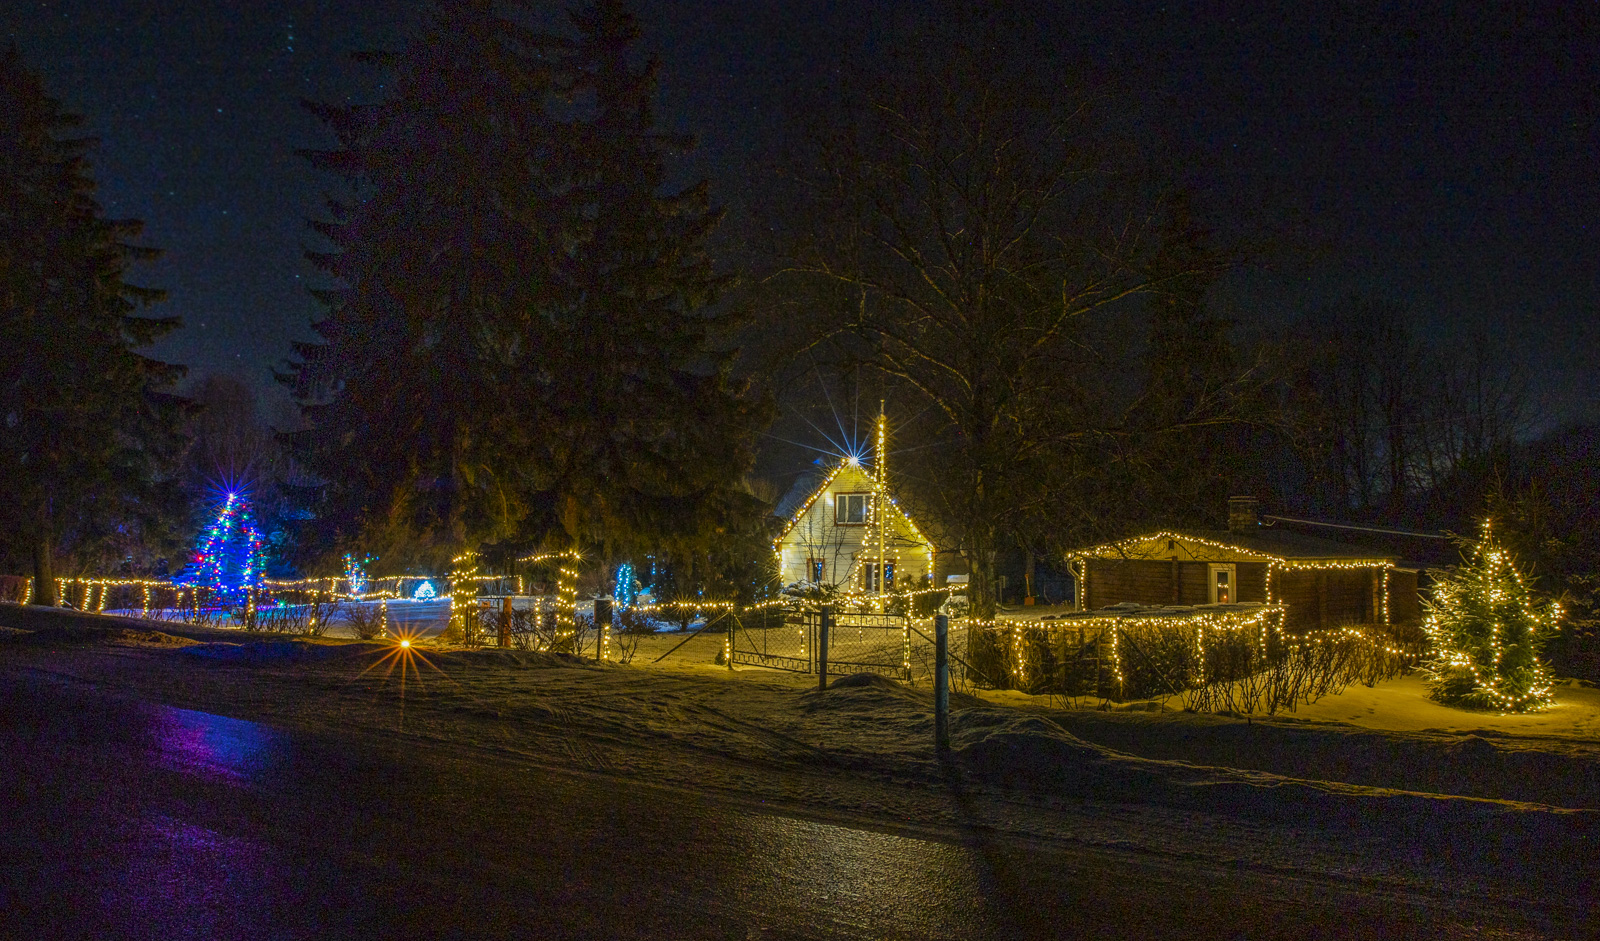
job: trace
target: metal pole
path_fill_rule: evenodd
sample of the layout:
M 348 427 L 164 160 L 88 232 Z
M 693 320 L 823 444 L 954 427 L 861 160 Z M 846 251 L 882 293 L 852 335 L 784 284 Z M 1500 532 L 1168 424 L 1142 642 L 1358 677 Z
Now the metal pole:
M 612 599 L 608 597 L 596 597 L 593 602 L 594 622 L 597 634 L 596 639 L 596 661 L 604 659 L 603 646 L 606 634 L 612 622 Z
M 935 665 L 934 688 L 935 732 L 936 752 L 949 750 L 949 673 L 948 650 L 948 616 L 940 614 L 935 616 Z
M 817 648 L 819 683 L 819 691 L 827 688 L 829 637 L 833 612 L 831 606 L 822 606 L 820 610 L 818 643 Z

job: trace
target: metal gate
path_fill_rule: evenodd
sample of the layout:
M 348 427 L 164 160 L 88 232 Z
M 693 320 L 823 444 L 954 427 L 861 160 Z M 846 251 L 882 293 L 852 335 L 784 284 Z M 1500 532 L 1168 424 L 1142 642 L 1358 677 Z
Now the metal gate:
M 902 615 L 875 613 L 835 613 L 829 631 L 827 665 L 829 674 L 873 673 L 911 679 L 913 634 L 908 619 Z M 819 611 L 793 612 L 772 612 L 745 618 L 735 627 L 731 653 L 735 663 L 814 674 L 819 670 L 821 615 Z

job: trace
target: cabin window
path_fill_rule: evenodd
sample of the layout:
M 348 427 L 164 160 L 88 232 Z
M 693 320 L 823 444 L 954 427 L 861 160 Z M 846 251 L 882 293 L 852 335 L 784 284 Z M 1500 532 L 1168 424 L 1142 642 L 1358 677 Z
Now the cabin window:
M 1210 586 L 1209 601 L 1215 604 L 1228 604 L 1237 602 L 1237 579 L 1236 564 L 1209 564 Z
M 821 583 L 825 581 L 826 577 L 826 563 L 825 559 L 813 558 L 808 560 L 808 569 L 810 581 L 814 583 Z
M 869 494 L 863 493 L 839 493 L 835 497 L 836 525 L 859 525 L 864 524 L 866 520 L 867 502 Z

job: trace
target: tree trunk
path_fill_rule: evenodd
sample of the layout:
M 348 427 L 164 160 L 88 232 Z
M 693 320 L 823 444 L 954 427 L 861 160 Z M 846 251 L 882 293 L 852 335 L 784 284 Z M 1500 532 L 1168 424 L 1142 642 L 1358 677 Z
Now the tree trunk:
M 32 603 L 38 605 L 53 606 L 57 605 L 53 552 L 53 539 L 47 527 L 43 528 L 35 540 L 33 548 L 34 588 L 32 595 Z
M 969 573 L 967 591 L 971 616 L 982 621 L 993 621 L 996 611 L 996 599 L 994 593 L 995 548 L 992 533 L 983 533 L 972 548 L 963 553 L 968 563 Z

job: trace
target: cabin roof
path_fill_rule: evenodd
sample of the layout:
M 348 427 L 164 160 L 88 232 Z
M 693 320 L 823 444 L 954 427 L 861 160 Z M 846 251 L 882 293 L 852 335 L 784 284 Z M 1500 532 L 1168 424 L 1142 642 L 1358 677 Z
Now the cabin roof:
M 1203 546 L 1200 552 L 1188 551 L 1197 560 L 1205 560 L 1205 548 L 1212 548 L 1220 555 L 1235 552 L 1259 557 L 1264 561 L 1350 561 L 1395 562 L 1399 557 L 1390 551 L 1329 540 L 1276 528 L 1260 528 L 1249 532 L 1222 530 L 1165 531 L 1067 552 L 1068 558 L 1171 558 L 1167 547 L 1158 545 L 1160 540 L 1183 540 Z

